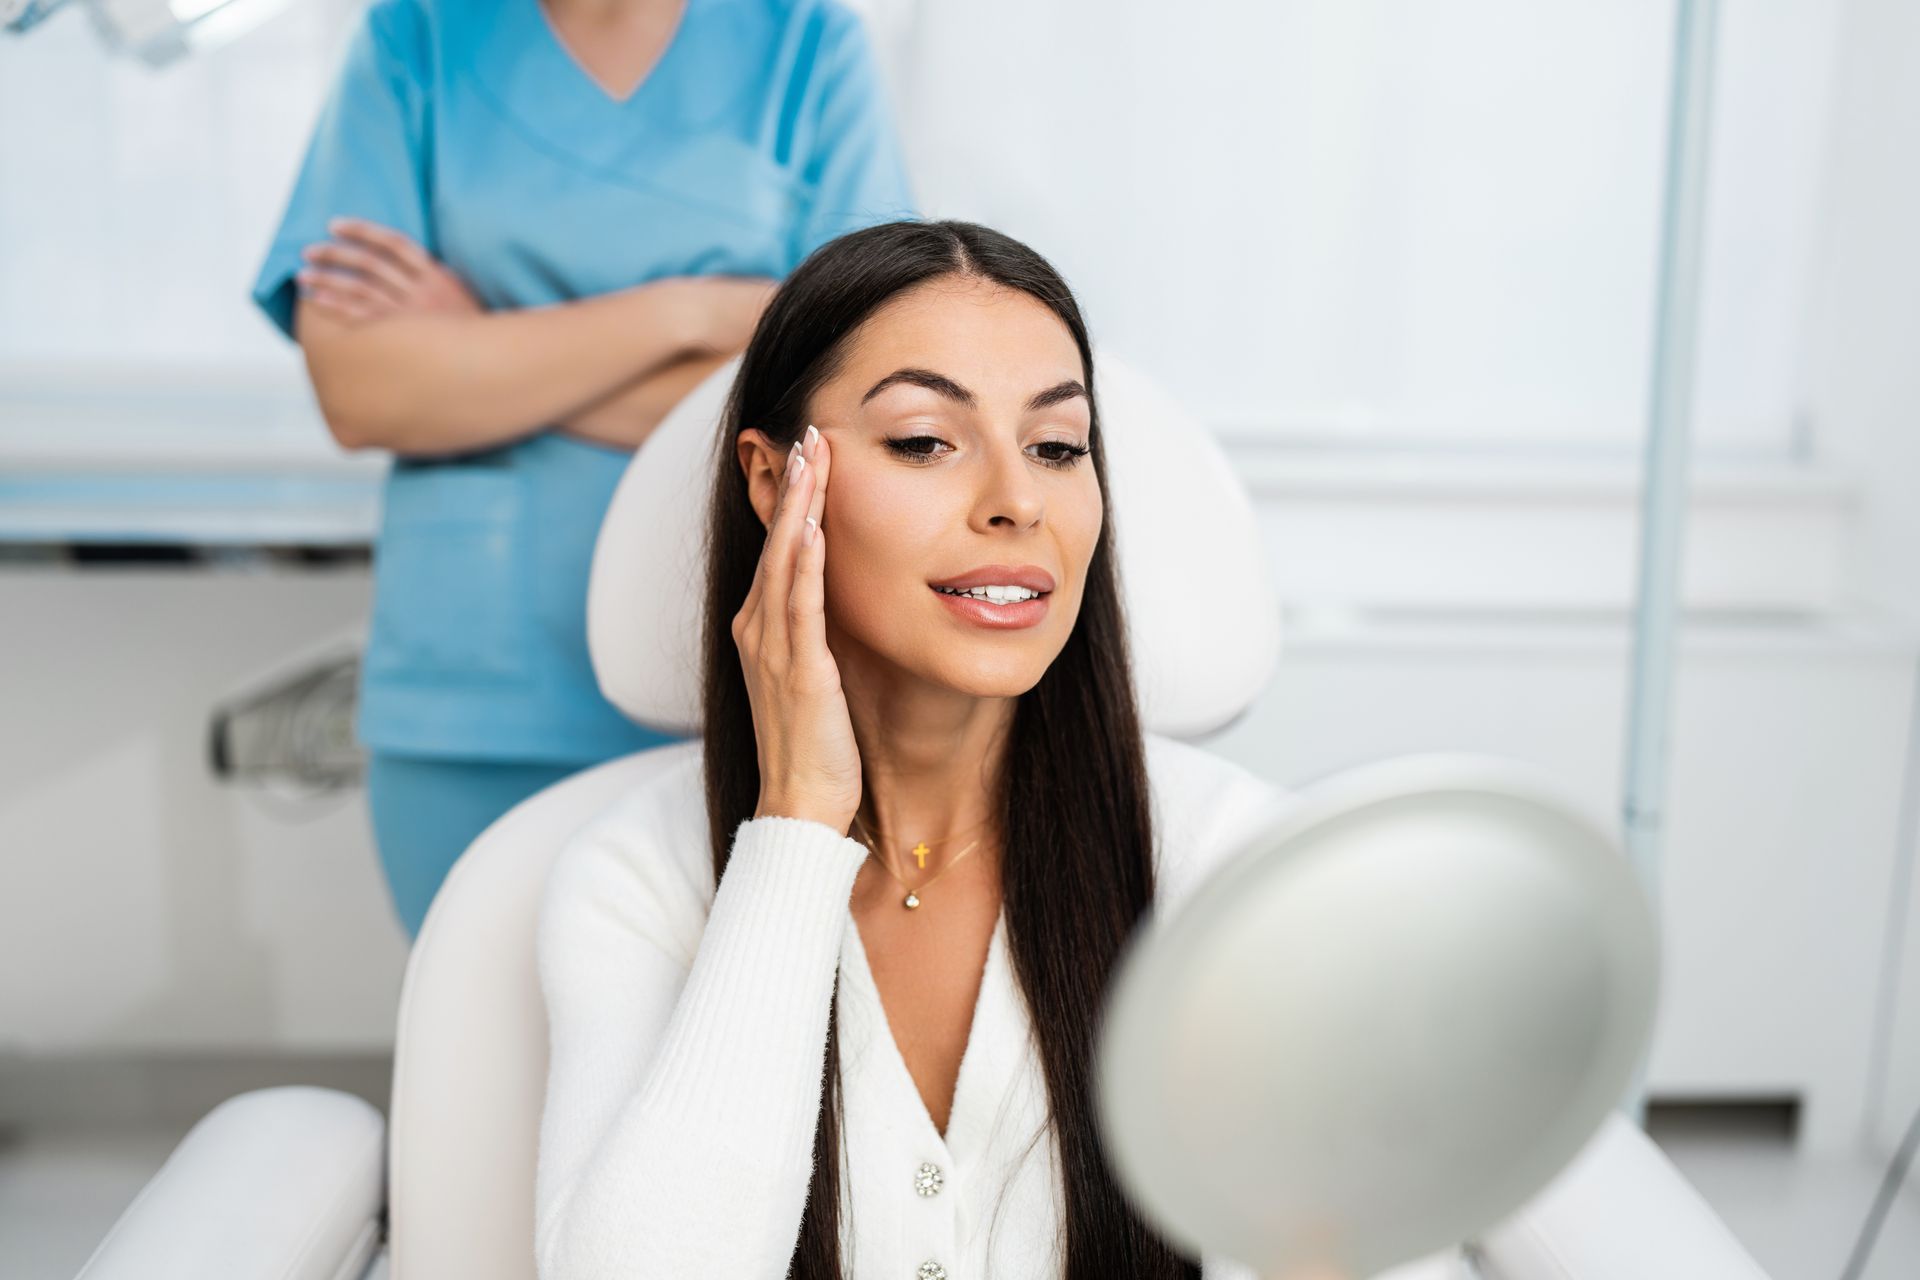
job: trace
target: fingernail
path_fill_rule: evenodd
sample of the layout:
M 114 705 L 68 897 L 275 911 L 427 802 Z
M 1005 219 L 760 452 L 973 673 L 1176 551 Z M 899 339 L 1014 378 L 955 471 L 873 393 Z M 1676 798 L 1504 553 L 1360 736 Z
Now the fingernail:
M 805 527 L 803 531 L 803 545 L 809 546 L 813 545 L 815 532 L 817 528 L 817 521 L 810 516 L 805 519 Z
M 810 454 L 814 449 L 815 443 L 819 437 L 819 433 L 813 425 L 809 424 L 806 431 L 805 441 L 806 447 L 806 452 Z
M 786 468 L 786 475 L 790 479 L 796 474 L 800 463 L 800 456 L 797 443 L 790 450 L 788 462 Z

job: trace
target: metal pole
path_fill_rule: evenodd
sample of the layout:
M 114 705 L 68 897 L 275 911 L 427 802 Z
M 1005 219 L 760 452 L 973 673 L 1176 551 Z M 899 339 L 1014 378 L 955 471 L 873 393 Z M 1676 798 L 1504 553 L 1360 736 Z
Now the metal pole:
M 1625 846 L 1657 908 L 1668 773 L 1668 744 L 1686 510 L 1691 411 L 1706 184 L 1717 0 L 1677 0 L 1655 331 L 1641 502 L 1639 570 L 1623 801 Z M 1623 1106 L 1636 1122 L 1644 1124 L 1646 1060 L 1643 1054 Z

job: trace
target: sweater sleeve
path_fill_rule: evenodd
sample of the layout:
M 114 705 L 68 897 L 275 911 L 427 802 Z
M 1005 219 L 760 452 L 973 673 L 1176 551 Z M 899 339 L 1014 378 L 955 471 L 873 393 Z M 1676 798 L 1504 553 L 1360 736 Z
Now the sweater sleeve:
M 829 1009 L 852 887 L 867 852 L 861 844 L 812 820 L 769 816 L 742 822 L 702 930 L 694 898 L 672 891 L 669 851 L 647 843 L 660 837 L 631 825 L 596 823 L 558 856 L 543 898 L 536 946 L 549 1020 L 550 1060 L 536 1179 L 535 1253 L 540 1280 L 642 1280 L 652 1276 L 784 1276 L 796 1244 L 811 1177 Z

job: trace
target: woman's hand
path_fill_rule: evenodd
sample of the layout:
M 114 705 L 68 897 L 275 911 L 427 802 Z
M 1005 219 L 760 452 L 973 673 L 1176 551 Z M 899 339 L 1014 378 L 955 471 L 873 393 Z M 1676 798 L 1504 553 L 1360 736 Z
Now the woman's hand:
M 638 449 L 681 400 L 732 356 L 685 357 L 635 382 L 619 392 L 559 421 L 554 429 L 562 435 L 629 452 Z
M 809 427 L 810 444 L 790 454 L 780 496 L 751 588 L 730 629 L 740 652 L 753 715 L 762 788 L 755 816 L 788 816 L 820 821 L 845 835 L 863 795 L 861 766 L 838 669 L 826 641 L 824 618 L 825 534 L 818 528 L 830 466 L 830 449 L 823 435 Z
M 764 310 L 778 288 L 778 282 L 766 277 L 699 276 L 677 278 L 676 283 L 686 290 L 696 321 L 694 339 L 695 354 L 730 357 L 746 347 Z
M 779 287 L 775 280 L 760 277 L 686 276 L 665 278 L 637 287 L 655 291 L 668 298 L 683 318 L 684 348 L 671 362 L 655 368 L 618 391 L 559 420 L 555 425 L 560 434 L 628 452 L 638 448 L 674 407 L 713 372 L 733 358 L 746 346 L 763 310 Z
M 307 246 L 301 255 L 309 265 L 295 275 L 307 302 L 343 322 L 356 325 L 399 312 L 444 312 L 476 314 L 484 310 L 461 279 L 403 233 L 362 219 L 341 217 L 329 220 L 328 228 L 334 239 Z

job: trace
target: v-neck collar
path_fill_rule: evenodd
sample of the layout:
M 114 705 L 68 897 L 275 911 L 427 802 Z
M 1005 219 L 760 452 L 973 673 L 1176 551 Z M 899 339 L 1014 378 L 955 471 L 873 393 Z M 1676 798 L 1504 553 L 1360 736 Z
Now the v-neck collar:
M 564 45 L 538 0 L 502 0 L 492 20 L 476 23 L 468 34 L 472 80 L 494 109 L 547 148 L 598 170 L 627 154 L 636 141 L 660 129 L 677 128 L 674 105 L 683 95 L 675 91 L 690 67 L 698 62 L 706 0 L 686 0 L 674 33 L 648 73 L 625 99 L 613 99 Z
M 557 53 L 578 79 L 582 87 L 617 111 L 627 110 L 655 83 L 678 49 L 684 46 L 683 33 L 696 0 L 684 0 L 669 38 L 641 79 L 622 97 L 616 97 L 601 84 L 565 39 L 553 20 L 544 0 L 507 0 L 530 8 L 544 36 L 543 44 L 549 54 Z
M 1006 953 L 1006 919 L 1003 907 L 990 940 L 970 1028 L 957 1073 L 946 1133 L 941 1135 L 901 1054 L 869 963 L 856 919 L 848 909 L 843 954 L 849 974 L 859 985 L 862 998 L 871 1002 L 873 1039 L 885 1042 L 877 1047 L 896 1090 L 903 1092 L 923 1127 L 923 1137 L 946 1152 L 951 1166 L 964 1167 L 983 1152 L 998 1111 L 993 1093 L 996 1081 L 1010 1081 L 1019 1046 L 1012 1043 L 1006 1019 L 1013 1010 L 1014 993 Z

